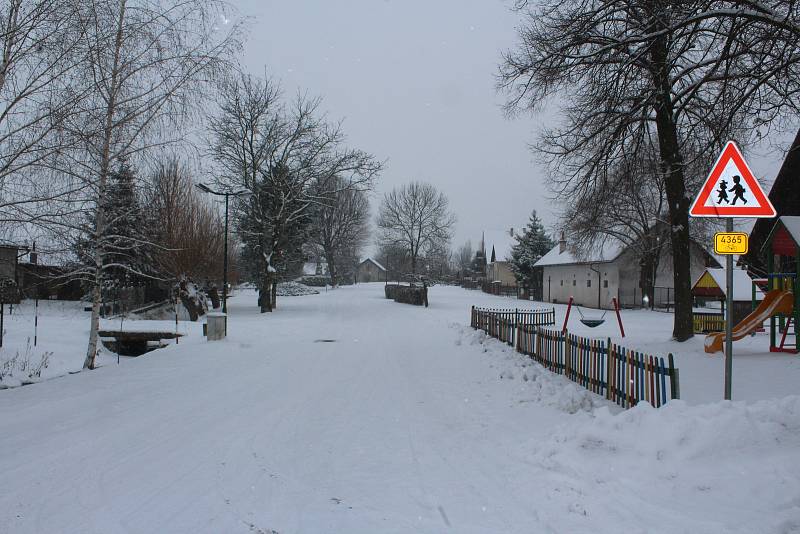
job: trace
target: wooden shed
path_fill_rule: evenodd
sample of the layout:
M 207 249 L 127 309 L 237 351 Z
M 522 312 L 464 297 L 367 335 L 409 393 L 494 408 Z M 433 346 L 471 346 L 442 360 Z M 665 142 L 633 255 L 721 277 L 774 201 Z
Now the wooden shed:
M 372 258 L 367 258 L 358 266 L 357 275 L 357 282 L 361 283 L 368 282 L 384 282 L 386 279 L 386 270 L 382 265 Z

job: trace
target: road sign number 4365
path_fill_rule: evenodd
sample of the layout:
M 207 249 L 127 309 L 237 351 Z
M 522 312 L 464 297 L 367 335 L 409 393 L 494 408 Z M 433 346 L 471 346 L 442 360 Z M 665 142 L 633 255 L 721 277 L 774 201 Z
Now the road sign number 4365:
M 748 240 L 748 234 L 737 232 L 720 232 L 714 234 L 714 252 L 721 255 L 738 254 L 747 254 L 749 245 Z

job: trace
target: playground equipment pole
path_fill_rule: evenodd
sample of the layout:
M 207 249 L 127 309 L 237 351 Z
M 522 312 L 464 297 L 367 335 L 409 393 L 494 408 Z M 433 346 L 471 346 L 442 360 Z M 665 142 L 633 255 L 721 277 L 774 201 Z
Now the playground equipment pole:
M 566 332 L 568 321 L 570 314 L 571 309 L 573 302 L 573 298 L 571 295 L 569 298 L 568 305 L 563 325 L 562 330 L 562 334 Z
M 727 253 L 726 258 L 726 302 L 725 345 L 725 369 L 724 400 L 731 400 L 733 342 L 732 337 L 732 325 L 733 319 L 732 315 L 733 305 L 733 256 Z M 726 232 L 733 232 L 733 218 L 726 218 Z

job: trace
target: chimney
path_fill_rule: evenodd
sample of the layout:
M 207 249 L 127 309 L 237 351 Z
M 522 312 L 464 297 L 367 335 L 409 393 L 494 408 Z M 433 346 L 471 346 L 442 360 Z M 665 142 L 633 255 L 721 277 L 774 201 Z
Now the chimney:
M 564 232 L 562 230 L 559 242 L 559 254 L 563 253 L 566 249 L 566 241 Z

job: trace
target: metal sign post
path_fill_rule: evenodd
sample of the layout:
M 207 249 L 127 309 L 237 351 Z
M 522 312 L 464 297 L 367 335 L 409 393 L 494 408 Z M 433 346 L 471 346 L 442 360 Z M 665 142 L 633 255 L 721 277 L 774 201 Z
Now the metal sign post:
M 732 396 L 732 368 L 733 346 L 732 332 L 733 326 L 733 254 L 726 254 L 726 309 L 725 326 L 726 330 L 725 339 L 725 366 L 724 389 L 724 400 L 731 400 Z M 726 228 L 727 232 L 733 232 L 733 218 L 726 218 Z
M 732 397 L 733 319 L 733 254 L 747 254 L 748 242 L 746 233 L 733 233 L 733 218 L 765 217 L 770 218 L 776 215 L 775 209 L 758 183 L 735 142 L 729 141 L 725 146 L 700 190 L 691 207 L 689 213 L 692 217 L 726 218 L 726 232 L 714 234 L 714 249 L 716 253 L 726 255 L 726 308 L 725 327 L 724 398 L 729 401 Z

